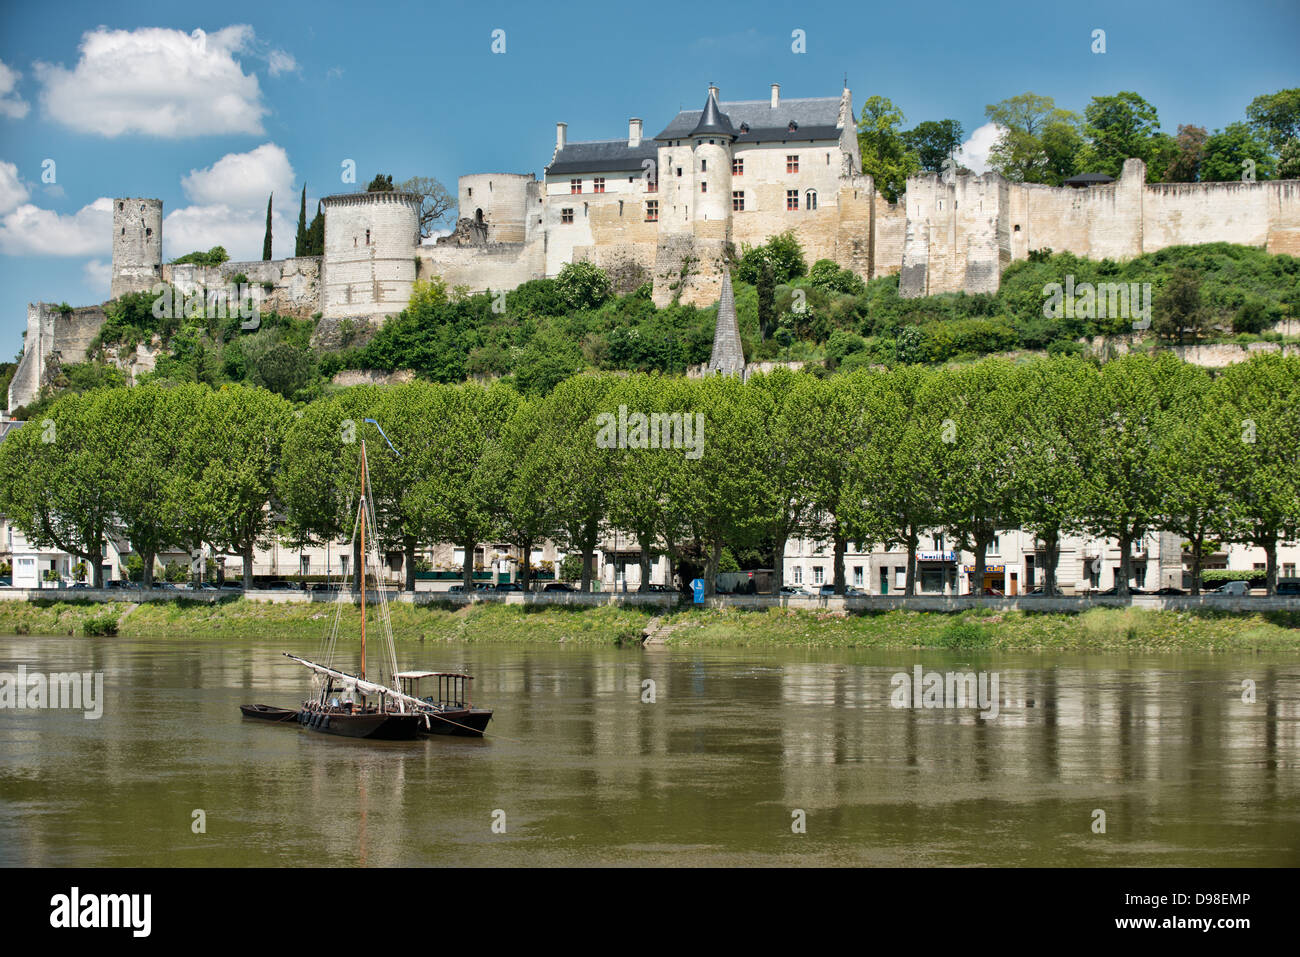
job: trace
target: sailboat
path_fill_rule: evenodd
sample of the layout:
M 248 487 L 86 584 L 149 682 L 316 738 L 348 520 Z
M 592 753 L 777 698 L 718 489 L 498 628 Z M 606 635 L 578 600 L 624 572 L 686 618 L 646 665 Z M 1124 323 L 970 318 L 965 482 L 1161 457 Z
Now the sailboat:
M 351 604 L 350 591 L 342 587 L 337 591 L 333 621 L 322 647 L 324 664 L 286 653 L 287 657 L 312 671 L 314 693 L 298 713 L 298 723 L 312 731 L 346 737 L 386 740 L 413 740 L 428 728 L 429 720 L 422 712 L 422 702 L 367 675 L 367 528 L 377 527 L 368 470 L 366 445 L 364 439 L 361 443 L 361 494 L 353 530 L 353 541 L 360 541 L 360 562 L 357 571 L 360 593 L 360 669 L 354 674 L 333 666 L 333 661 L 344 604 Z M 378 587 L 384 658 L 383 664 L 394 679 L 398 673 L 395 644 L 384 589 Z M 380 567 L 373 533 L 370 546 L 375 548 L 375 568 Z

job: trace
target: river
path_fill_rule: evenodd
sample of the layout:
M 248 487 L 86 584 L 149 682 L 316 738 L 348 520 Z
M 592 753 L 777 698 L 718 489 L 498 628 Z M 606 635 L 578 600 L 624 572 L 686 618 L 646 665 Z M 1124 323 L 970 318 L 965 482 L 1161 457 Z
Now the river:
M 0 673 L 102 672 L 102 716 L 91 721 L 75 710 L 0 709 L 0 864 L 85 866 L 406 865 L 1300 865 L 1300 660 L 1295 655 L 1137 656 L 858 650 L 607 648 L 529 644 L 398 644 L 401 666 L 474 673 L 474 702 L 497 711 L 485 741 L 442 737 L 405 743 L 358 742 L 241 718 L 240 703 L 298 706 L 309 688 L 306 673 L 279 653 L 314 651 L 263 640 L 154 640 L 0 637 Z M 997 677 L 997 711 L 941 693 L 941 707 L 913 707 L 904 699 L 930 673 Z

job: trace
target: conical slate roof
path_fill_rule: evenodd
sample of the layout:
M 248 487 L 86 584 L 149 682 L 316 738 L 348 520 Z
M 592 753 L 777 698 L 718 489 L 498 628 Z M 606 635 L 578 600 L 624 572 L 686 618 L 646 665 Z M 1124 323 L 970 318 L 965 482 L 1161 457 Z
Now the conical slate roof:
M 710 90 L 709 96 L 700 118 L 690 136 L 711 135 L 725 136 L 734 138 L 736 134 L 729 118 L 721 109 L 714 93 Z
M 724 272 L 712 353 L 708 366 L 709 374 L 744 375 L 745 363 L 736 315 L 733 290 L 728 270 Z

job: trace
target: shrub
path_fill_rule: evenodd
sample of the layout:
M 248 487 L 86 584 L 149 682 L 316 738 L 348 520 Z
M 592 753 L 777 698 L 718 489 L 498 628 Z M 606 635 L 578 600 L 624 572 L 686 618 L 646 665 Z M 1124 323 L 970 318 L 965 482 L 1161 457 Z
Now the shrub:
M 114 636 L 118 635 L 119 621 L 118 616 L 111 610 L 106 609 L 100 613 L 87 618 L 82 625 L 83 635 L 87 637 L 97 637 Z

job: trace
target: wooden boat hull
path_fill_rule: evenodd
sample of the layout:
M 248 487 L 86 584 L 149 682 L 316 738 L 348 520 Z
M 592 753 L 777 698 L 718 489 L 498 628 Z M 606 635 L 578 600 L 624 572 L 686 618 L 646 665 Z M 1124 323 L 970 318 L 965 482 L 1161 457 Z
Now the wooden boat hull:
M 300 712 L 297 710 L 280 708 L 261 704 L 241 705 L 240 710 L 245 717 L 276 723 L 289 723 L 296 722 Z
M 418 737 L 423 728 L 423 720 L 414 713 L 399 713 L 377 712 L 354 714 L 302 710 L 299 714 L 299 723 L 307 729 L 321 733 L 344 737 L 378 740 L 412 740 Z
M 431 735 L 446 735 L 476 737 L 482 737 L 488 723 L 493 715 L 493 711 L 486 709 L 444 709 L 436 712 L 429 712 L 427 725 L 422 725 L 421 733 Z

